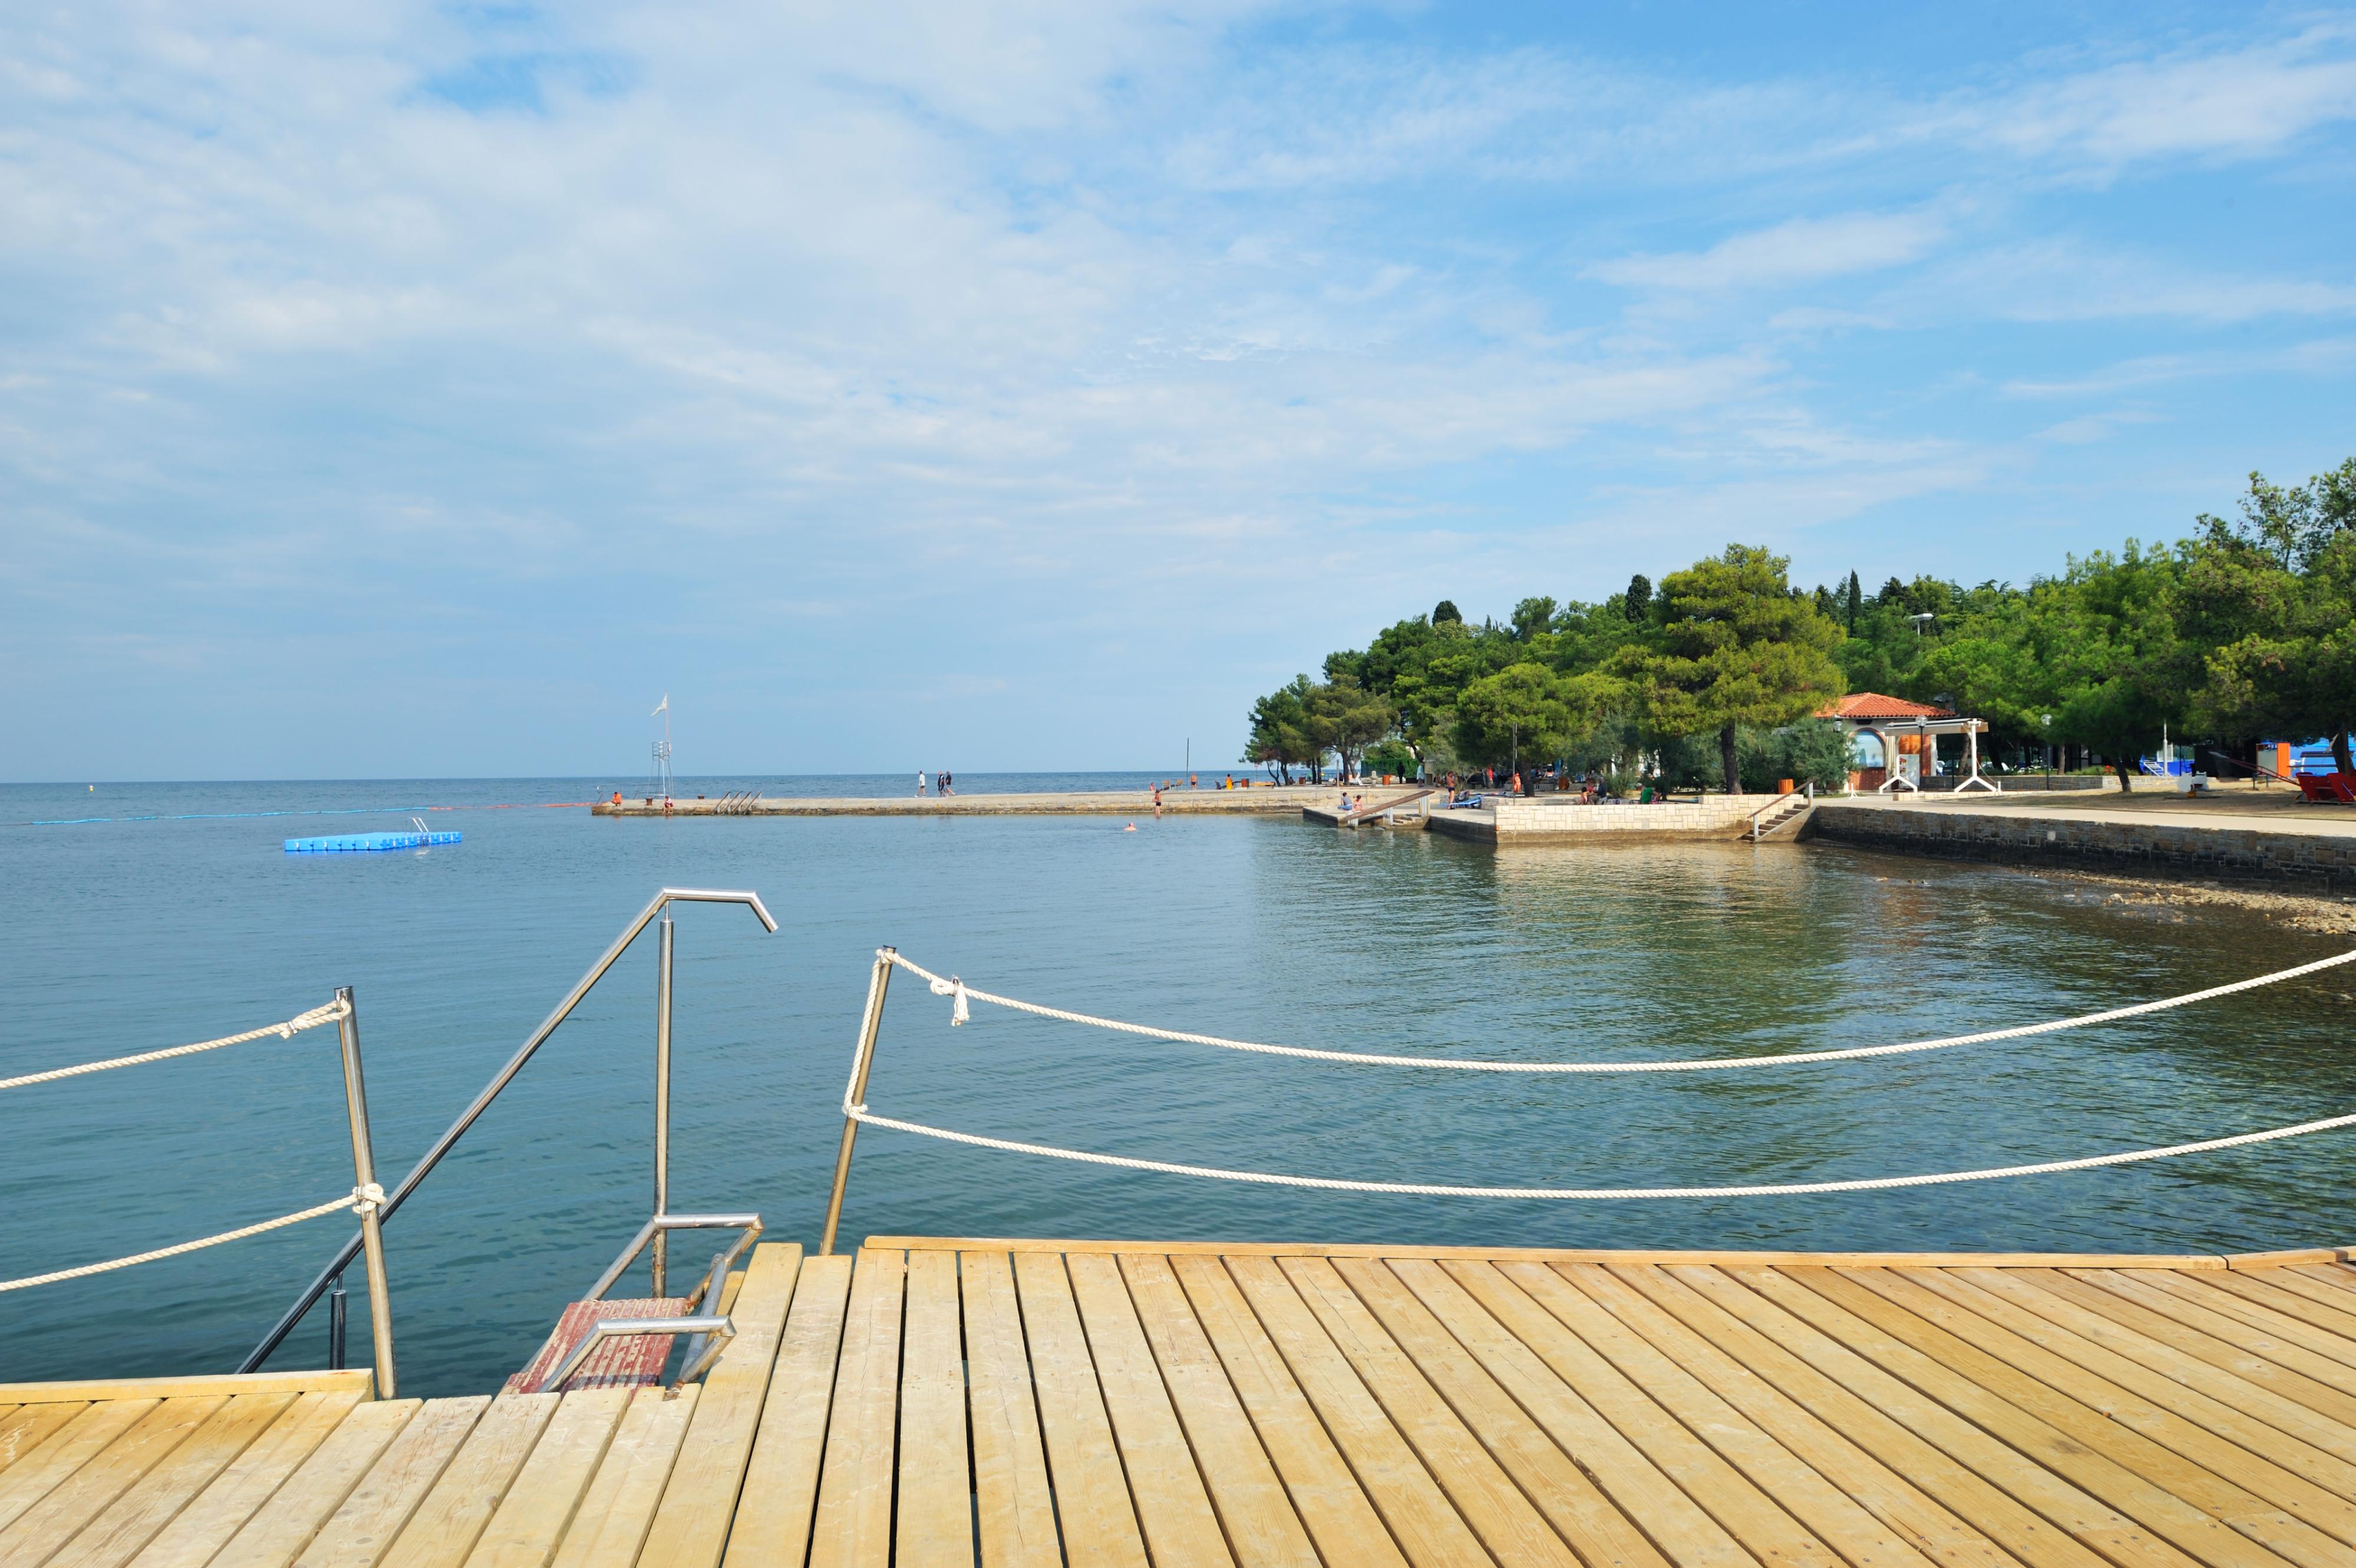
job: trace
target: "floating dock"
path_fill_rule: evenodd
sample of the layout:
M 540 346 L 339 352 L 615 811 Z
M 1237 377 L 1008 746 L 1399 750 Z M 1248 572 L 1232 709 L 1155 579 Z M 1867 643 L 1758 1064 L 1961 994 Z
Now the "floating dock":
M 284 851 L 288 854 L 355 853 L 380 853 L 462 843 L 463 833 L 454 832 L 385 832 L 285 839 Z
M 682 1568 L 914 1563 L 1194 1565 L 1771 1565 L 2031 1564 L 2045 1568 L 2264 1568 L 2356 1563 L 2356 1250 L 2225 1257 L 1608 1251 L 873 1237 L 853 1260 L 761 1244 L 732 1293 L 737 1336 L 701 1386 L 373 1402 L 366 1372 L 0 1386 L 0 1563 L 150 1568 L 590 1564 Z

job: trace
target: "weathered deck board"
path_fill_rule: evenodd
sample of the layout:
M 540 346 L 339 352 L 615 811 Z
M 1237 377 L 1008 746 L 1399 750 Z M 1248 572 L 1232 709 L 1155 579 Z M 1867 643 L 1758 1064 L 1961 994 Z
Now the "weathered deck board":
M 2342 1568 L 2356 1562 L 2356 1274 L 2339 1248 L 2230 1258 L 1715 1253 L 890 1239 L 841 1259 L 760 1247 L 732 1304 L 740 1332 L 701 1388 L 374 1402 L 353 1374 L 0 1386 L 0 1568 L 816 1568 L 816 1564 L 1302 1568 Z

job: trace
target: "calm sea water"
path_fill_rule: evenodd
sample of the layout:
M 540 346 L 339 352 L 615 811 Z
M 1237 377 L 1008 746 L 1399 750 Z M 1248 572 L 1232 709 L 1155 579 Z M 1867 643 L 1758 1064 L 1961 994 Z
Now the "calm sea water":
M 775 1236 L 816 1240 L 870 957 L 878 943 L 1007 993 L 1195 1030 L 1325 1047 L 1550 1059 L 1776 1051 L 1875 1043 L 2058 1015 L 2182 992 L 2324 955 L 2340 945 L 2228 913 L 2188 918 L 2016 873 L 1794 845 L 1491 851 L 1418 834 L 1340 834 L 1286 820 L 1044 818 L 606 821 L 533 803 L 594 799 L 629 779 L 0 788 L 7 928 L 0 936 L 0 1076 L 206 1037 L 279 1018 L 357 988 L 380 1160 L 390 1186 L 659 886 L 752 887 L 781 921 L 774 937 L 735 908 L 679 911 L 674 1207 L 759 1208 Z M 869 1101 L 879 1112 L 1020 1139 L 1236 1167 L 1394 1180 L 1556 1186 L 1756 1182 L 1970 1168 L 2247 1131 L 2356 1109 L 2347 980 L 2328 976 L 2183 1012 L 2042 1039 L 1873 1063 L 1690 1078 L 1529 1079 L 1332 1067 L 1146 1041 L 980 1009 L 969 1027 L 905 976 L 894 987 Z M 1579 1204 L 1386 1197 L 1241 1187 L 1003 1155 L 871 1130 L 862 1135 L 843 1231 L 1641 1246 L 2239 1250 L 2346 1240 L 2356 1141 L 2346 1133 L 2123 1170 L 1865 1196 Z M 654 939 L 630 952 L 388 1229 L 404 1392 L 478 1391 L 515 1369 L 648 1210 Z M 0 1094 L 0 1279 L 145 1249 L 321 1202 L 351 1184 L 332 1030 Z M 0 1379 L 230 1369 L 349 1229 L 333 1218 L 125 1273 L 0 1295 Z M 420 854 L 288 856 L 284 836 L 396 827 L 423 807 L 466 842 Z M 899 793 L 899 779 L 698 779 L 682 792 Z M 964 789 L 1141 784 L 1141 776 L 974 777 Z M 321 1311 L 273 1364 L 324 1362 Z M 364 1300 L 354 1271 L 352 1348 L 365 1360 Z

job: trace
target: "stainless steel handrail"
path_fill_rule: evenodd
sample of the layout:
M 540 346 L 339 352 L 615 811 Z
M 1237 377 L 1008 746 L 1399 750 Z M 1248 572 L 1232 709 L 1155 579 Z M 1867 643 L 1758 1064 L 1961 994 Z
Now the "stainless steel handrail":
M 644 929 L 673 902 L 735 903 L 748 906 L 768 932 L 775 934 L 778 926 L 756 893 L 746 891 L 670 888 L 662 889 L 613 942 L 382 1202 L 376 1214 L 380 1224 L 392 1216 Z M 240 1373 L 256 1371 L 364 1246 L 363 1233 L 356 1231 L 238 1368 Z M 662 1085 L 662 1099 L 668 1101 L 667 1085 Z
M 600 1300 L 653 1239 L 669 1230 L 696 1229 L 736 1229 L 744 1232 L 734 1244 L 718 1257 L 730 1266 L 762 1233 L 763 1224 L 759 1214 L 727 1214 L 723 1215 L 655 1215 L 648 1220 L 593 1284 L 585 1300 Z M 701 1291 L 688 1301 L 691 1307 L 701 1300 Z

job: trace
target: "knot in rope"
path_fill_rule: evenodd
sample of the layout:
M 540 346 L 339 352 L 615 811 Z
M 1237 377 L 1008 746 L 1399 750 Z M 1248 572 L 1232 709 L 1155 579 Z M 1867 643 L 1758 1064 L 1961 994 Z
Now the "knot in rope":
M 354 1187 L 351 1192 L 351 1208 L 364 1219 L 373 1216 L 386 1200 L 386 1195 L 380 1184 L 370 1182 Z
M 933 994 L 954 997 L 951 1020 L 952 1027 L 969 1022 L 969 993 L 961 979 L 953 975 L 946 982 L 937 977 L 929 979 L 929 989 Z

